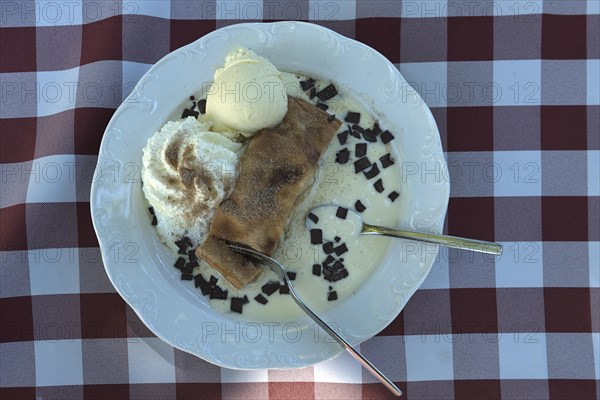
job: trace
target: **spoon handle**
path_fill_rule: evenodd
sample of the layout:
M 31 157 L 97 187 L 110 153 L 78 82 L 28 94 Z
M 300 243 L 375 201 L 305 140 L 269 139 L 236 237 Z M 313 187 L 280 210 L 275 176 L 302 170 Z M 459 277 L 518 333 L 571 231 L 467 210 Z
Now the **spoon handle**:
M 498 255 L 502 254 L 502 246 L 497 243 L 457 237 L 444 235 L 420 232 L 390 228 L 366 224 L 363 224 L 361 235 L 377 235 L 415 240 L 430 243 L 437 244 L 449 247 L 494 255 Z
M 363 355 L 357 351 L 342 337 L 337 333 L 305 304 L 299 297 L 294 288 L 287 277 L 284 277 L 290 289 L 290 293 L 293 299 L 302 310 L 326 332 L 349 352 L 353 357 L 357 361 L 376 378 L 389 390 L 396 396 L 401 396 L 402 392 L 398 387 L 367 359 Z

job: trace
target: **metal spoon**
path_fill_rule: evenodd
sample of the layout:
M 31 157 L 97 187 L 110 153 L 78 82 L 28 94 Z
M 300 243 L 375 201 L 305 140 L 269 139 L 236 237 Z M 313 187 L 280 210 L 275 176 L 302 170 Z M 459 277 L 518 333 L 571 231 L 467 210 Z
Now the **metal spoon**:
M 247 248 L 234 245 L 228 245 L 234 251 L 254 258 L 269 266 L 271 270 L 275 272 L 281 280 L 285 282 L 289 288 L 291 296 L 298 306 L 314 321 L 326 332 L 348 351 L 358 362 L 391 391 L 394 395 L 399 396 L 402 394 L 401 390 L 388 378 L 381 372 L 369 361 L 361 354 L 357 351 L 343 338 L 338 334 L 325 322 L 306 305 L 300 298 L 294 288 L 292 283 L 287 276 L 285 267 L 274 259 L 259 252 Z
M 465 250 L 495 255 L 502 255 L 502 245 L 497 243 L 457 237 L 438 234 L 397 229 L 367 224 L 362 220 L 362 216 L 357 212 L 351 209 L 347 209 L 349 214 L 345 217 L 357 228 L 358 235 L 375 235 L 415 240 Z M 309 230 L 314 228 L 317 224 L 310 219 L 311 214 L 318 216 L 328 215 L 335 216 L 339 206 L 337 205 L 319 205 L 310 210 L 306 217 L 306 225 Z

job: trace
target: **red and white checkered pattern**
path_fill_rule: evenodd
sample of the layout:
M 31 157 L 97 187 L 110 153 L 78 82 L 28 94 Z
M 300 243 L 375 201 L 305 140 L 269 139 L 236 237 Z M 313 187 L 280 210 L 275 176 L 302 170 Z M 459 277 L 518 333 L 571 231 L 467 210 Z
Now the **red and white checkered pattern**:
M 89 191 L 101 137 L 110 116 L 148 68 L 168 52 L 222 26 L 242 21 L 295 19 L 313 21 L 372 46 L 391 60 L 428 103 L 440 128 L 449 166 L 452 192 L 445 231 L 450 234 L 503 242 L 505 254 L 497 259 L 443 248 L 426 282 L 395 321 L 379 335 L 360 346 L 360 350 L 398 384 L 409 398 L 595 399 L 600 394 L 600 1 L 469 0 L 209 1 L 2 0 L 0 12 L 0 399 L 156 399 L 179 398 L 364 399 L 389 398 L 389 393 L 347 355 L 302 371 L 244 371 L 223 370 L 175 349 L 153 336 L 113 289 L 104 272 L 89 212 Z

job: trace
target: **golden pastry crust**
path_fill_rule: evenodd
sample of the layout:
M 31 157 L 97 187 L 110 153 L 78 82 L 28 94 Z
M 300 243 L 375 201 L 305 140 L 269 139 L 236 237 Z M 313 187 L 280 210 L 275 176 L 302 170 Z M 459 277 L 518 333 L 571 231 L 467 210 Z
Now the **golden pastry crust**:
M 288 112 L 281 124 L 273 128 L 264 129 L 255 134 L 239 161 L 239 174 L 232 194 L 217 209 L 211 225 L 208 243 L 214 244 L 217 239 L 230 243 L 241 244 L 268 255 L 272 255 L 276 245 L 283 233 L 295 205 L 304 192 L 313 182 L 320 157 L 341 125 L 340 121 L 313 105 L 294 98 L 288 98 Z M 236 287 L 241 288 L 255 278 L 258 272 L 253 275 L 255 267 L 252 263 L 243 264 L 233 263 L 215 257 L 203 258 L 205 243 L 197 251 L 197 255 L 204 259 Z

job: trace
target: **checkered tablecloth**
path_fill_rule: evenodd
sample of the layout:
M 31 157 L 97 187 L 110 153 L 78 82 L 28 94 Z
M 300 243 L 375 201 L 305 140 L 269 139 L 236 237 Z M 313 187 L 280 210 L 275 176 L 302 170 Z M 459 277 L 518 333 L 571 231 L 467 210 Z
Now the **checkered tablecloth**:
M 440 129 L 450 171 L 451 195 L 445 232 L 452 234 L 504 243 L 505 255 L 495 258 L 443 249 L 426 281 L 401 314 L 386 330 L 360 346 L 360 350 L 400 386 L 408 399 L 589 399 L 600 398 L 600 1 L 497 0 L 303 1 L 241 0 L 231 1 L 1 0 L 0 11 L 0 399 L 379 399 L 391 396 L 347 355 L 309 368 L 290 371 L 235 371 L 219 368 L 169 346 L 151 334 L 111 286 L 104 271 L 90 217 L 89 194 L 100 141 L 109 118 L 145 71 L 165 54 L 223 26 L 241 21 L 299 19 L 321 24 L 370 45 L 394 62 L 431 108 Z

